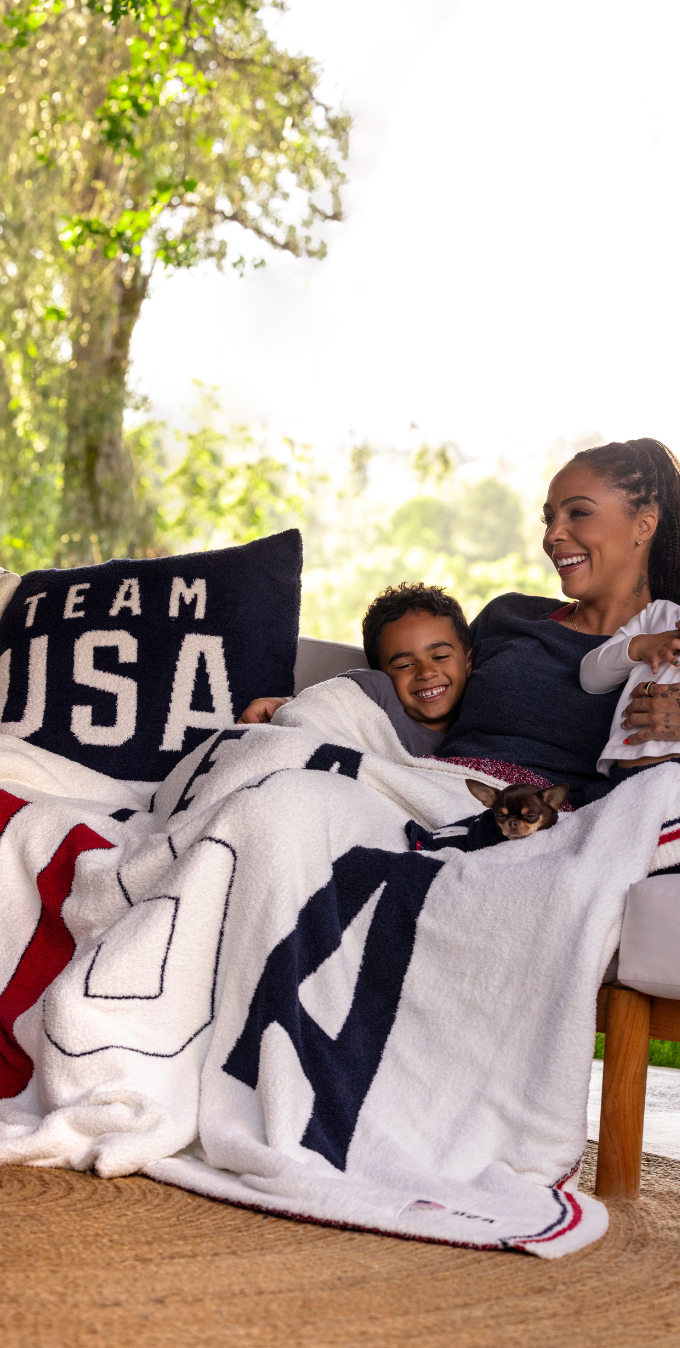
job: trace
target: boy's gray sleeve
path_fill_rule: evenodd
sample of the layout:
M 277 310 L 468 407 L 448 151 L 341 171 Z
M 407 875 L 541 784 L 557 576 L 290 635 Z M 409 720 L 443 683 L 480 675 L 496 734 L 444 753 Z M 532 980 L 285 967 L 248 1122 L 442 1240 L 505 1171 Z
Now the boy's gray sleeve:
M 444 738 L 444 734 L 412 719 L 407 713 L 399 700 L 393 683 L 389 676 L 380 670 L 349 670 L 339 677 L 349 678 L 358 684 L 367 695 L 383 709 L 394 728 L 403 747 L 414 757 L 435 755 Z
M 396 696 L 392 682 L 388 675 L 381 671 L 370 669 L 353 669 L 344 672 L 340 677 L 350 678 L 359 685 L 368 697 L 384 710 L 387 710 Z

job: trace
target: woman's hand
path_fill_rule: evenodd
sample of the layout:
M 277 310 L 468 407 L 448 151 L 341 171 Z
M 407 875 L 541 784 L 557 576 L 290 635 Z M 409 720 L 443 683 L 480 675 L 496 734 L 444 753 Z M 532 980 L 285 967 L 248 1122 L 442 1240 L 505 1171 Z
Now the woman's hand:
M 279 707 L 292 700 L 290 696 L 284 697 L 271 697 L 254 699 L 245 709 L 236 724 L 256 724 L 269 723 L 274 713 Z
M 640 684 L 633 690 L 632 697 L 625 711 L 622 726 L 628 731 L 635 732 L 628 735 L 628 743 L 633 745 L 651 741 L 673 741 L 680 742 L 680 682 L 668 685 L 651 683 L 648 695 L 643 691 L 648 685 Z
M 676 630 L 655 634 L 638 636 L 631 639 L 628 648 L 629 658 L 634 661 L 647 663 L 656 675 L 661 664 L 667 662 L 677 666 L 680 662 L 680 622 L 676 622 Z

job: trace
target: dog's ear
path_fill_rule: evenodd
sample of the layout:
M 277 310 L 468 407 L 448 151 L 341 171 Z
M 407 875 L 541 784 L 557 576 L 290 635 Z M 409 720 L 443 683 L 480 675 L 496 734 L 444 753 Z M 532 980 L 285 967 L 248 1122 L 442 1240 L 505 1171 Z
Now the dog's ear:
M 470 779 L 466 779 L 466 785 L 471 793 L 487 808 L 493 808 L 500 794 L 500 791 L 485 784 Z
M 568 783 L 561 783 L 542 790 L 540 794 L 545 803 L 555 809 L 559 809 L 559 806 L 563 803 L 567 796 L 570 788 Z

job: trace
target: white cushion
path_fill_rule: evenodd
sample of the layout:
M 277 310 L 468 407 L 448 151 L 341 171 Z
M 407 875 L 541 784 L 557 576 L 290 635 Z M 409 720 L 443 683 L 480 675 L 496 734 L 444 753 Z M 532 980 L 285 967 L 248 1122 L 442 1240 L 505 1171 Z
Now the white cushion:
M 624 915 L 619 954 L 618 980 L 627 986 L 651 995 L 676 999 L 680 999 L 680 875 L 667 875 L 648 878 L 630 886 Z

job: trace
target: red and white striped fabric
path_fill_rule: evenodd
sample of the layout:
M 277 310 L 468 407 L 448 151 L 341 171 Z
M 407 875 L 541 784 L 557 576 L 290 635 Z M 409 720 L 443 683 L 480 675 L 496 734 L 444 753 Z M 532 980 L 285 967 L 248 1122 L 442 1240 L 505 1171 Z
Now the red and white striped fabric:
M 649 872 L 650 876 L 654 875 L 680 873 L 680 816 L 665 821 L 662 825 L 657 846 L 651 863 Z

